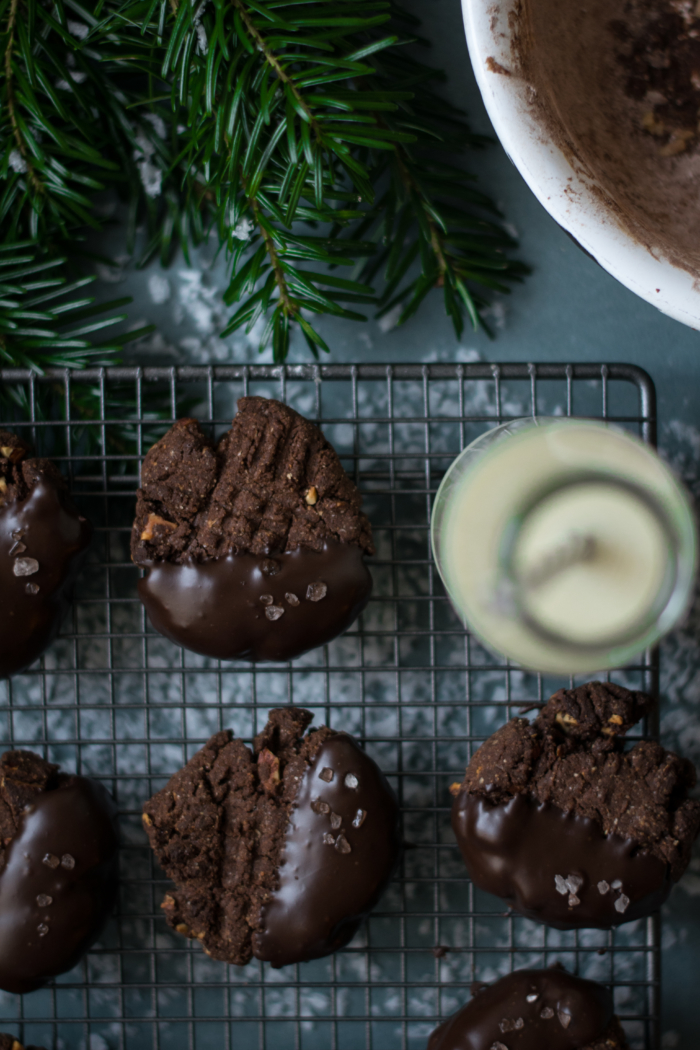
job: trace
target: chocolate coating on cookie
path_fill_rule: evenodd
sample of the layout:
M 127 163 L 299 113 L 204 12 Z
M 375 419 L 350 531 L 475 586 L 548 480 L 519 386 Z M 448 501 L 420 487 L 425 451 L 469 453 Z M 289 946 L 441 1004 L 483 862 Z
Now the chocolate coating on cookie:
M 689 863 L 690 849 L 700 825 L 700 803 L 687 798 L 687 790 L 696 783 L 693 765 L 652 742 L 640 742 L 627 752 L 621 751 L 625 731 L 650 707 L 650 697 L 610 684 L 590 683 L 575 690 L 561 690 L 553 696 L 533 723 L 515 718 L 496 732 L 473 756 L 462 785 L 454 785 L 453 827 L 468 870 L 477 886 L 506 900 L 516 911 L 558 928 L 594 927 L 607 928 L 650 914 L 660 906 Z
M 399 848 L 397 803 L 382 772 L 348 734 L 336 734 L 326 741 L 301 779 L 285 836 L 278 887 L 263 908 L 259 929 L 253 936 L 253 955 L 277 967 L 330 954 L 349 942 L 380 897 L 396 863 Z
M 3 597 L 0 603 L 0 678 L 19 673 L 35 661 L 54 640 L 69 603 L 70 593 L 92 535 L 91 524 L 80 515 L 68 497 L 66 483 L 56 467 L 49 461 L 30 457 L 28 448 L 20 439 L 6 431 L 0 431 L 0 591 Z
M 278 401 L 257 397 L 241 399 L 230 431 L 214 447 L 193 419 L 180 420 L 146 455 L 132 536 L 132 559 L 147 570 L 138 590 L 155 628 L 184 647 L 217 658 L 289 659 L 333 638 L 353 622 L 370 597 L 372 580 L 362 556 L 373 553 L 370 524 L 361 509 L 361 496 L 319 428 Z
M 605 836 L 598 822 L 521 795 L 498 805 L 461 791 L 453 806 L 452 823 L 462 855 L 475 885 L 507 901 L 519 914 L 561 929 L 597 927 L 606 929 L 656 912 L 667 897 L 672 885 L 667 865 L 653 855 L 640 851 L 637 842 L 614 835 Z
M 0 799 L 0 825 L 3 835 L 2 870 L 0 874 L 0 989 L 22 993 L 35 990 L 51 978 L 73 968 L 98 936 L 112 907 L 116 895 L 118 835 L 115 804 L 105 789 L 96 781 L 83 777 L 62 775 L 32 752 L 6 752 L 0 761 L 2 792 Z
M 372 580 L 359 547 L 330 542 L 319 552 L 301 548 L 273 559 L 241 554 L 202 563 L 176 564 L 156 562 L 138 583 L 138 592 L 155 629 L 176 643 L 201 654 L 220 659 L 245 658 L 276 661 L 289 660 L 336 637 L 353 623 L 371 596 Z
M 597 983 L 574 976 L 559 967 L 543 970 L 521 970 L 513 972 L 491 985 L 479 986 L 470 1002 L 436 1029 L 429 1041 L 428 1050 L 555 1050 L 627 1050 L 628 1044 L 618 1020 L 613 1014 L 613 1001 L 609 991 Z
M 162 904 L 168 923 L 180 933 L 200 940 L 209 956 L 242 966 L 255 956 L 279 966 L 329 954 L 348 942 L 389 881 L 399 854 L 398 803 L 382 772 L 349 735 L 324 728 L 304 735 L 311 713 L 292 707 L 272 711 L 267 726 L 255 739 L 253 752 L 228 732 L 217 733 L 144 807 L 144 824 L 157 859 L 176 884 Z

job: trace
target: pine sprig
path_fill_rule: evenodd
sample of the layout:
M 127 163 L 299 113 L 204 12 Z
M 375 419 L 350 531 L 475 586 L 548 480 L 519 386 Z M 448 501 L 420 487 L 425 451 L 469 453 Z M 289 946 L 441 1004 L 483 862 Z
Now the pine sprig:
M 69 278 L 66 258 L 51 256 L 34 243 L 26 241 L 0 247 L 0 367 L 27 369 L 41 376 L 49 368 L 64 368 L 78 371 L 89 366 L 107 366 L 119 363 L 124 344 L 151 333 L 152 326 L 130 331 L 112 331 L 126 322 L 127 314 L 114 312 L 130 303 L 130 298 L 120 298 L 107 303 L 96 303 L 95 298 L 85 293 L 96 278 L 90 276 Z M 32 410 L 37 419 L 64 419 L 66 410 L 63 385 L 39 384 L 34 404 L 30 405 L 27 388 L 22 384 L 17 386 L 3 385 L 1 394 L 4 418 L 26 418 Z M 94 418 L 98 409 L 98 392 L 81 387 L 73 391 L 71 411 L 75 418 Z
M 322 315 L 364 320 L 367 306 L 385 312 L 401 305 L 401 322 L 411 317 L 434 286 L 440 287 L 457 333 L 461 333 L 465 316 L 476 326 L 490 291 L 504 291 L 526 271 L 507 254 L 514 246 L 491 202 L 474 187 L 472 178 L 451 162 L 456 152 L 484 144 L 434 90 L 437 73 L 415 59 L 407 47 L 417 28 L 393 0 L 81 0 L 0 0 L 0 38 L 5 74 L 0 85 L 0 172 L 4 177 L 0 208 L 0 242 L 10 244 L 27 237 L 66 251 L 75 228 L 100 224 L 93 205 L 95 191 L 103 186 L 118 191 L 129 205 L 129 244 L 142 224 L 146 230 L 140 264 L 157 254 L 165 265 L 179 246 L 185 253 L 213 233 L 228 255 L 229 280 L 224 299 L 234 310 L 224 334 L 265 321 L 260 348 L 271 343 L 277 361 L 287 357 L 291 331 L 298 324 L 314 354 L 329 350 L 313 319 Z
M 465 314 L 475 328 L 485 324 L 480 312 L 489 302 L 480 289 L 508 293 L 507 281 L 520 280 L 529 269 L 505 254 L 518 245 L 502 226 L 500 213 L 488 196 L 476 189 L 475 178 L 445 159 L 487 144 L 488 140 L 471 133 L 462 113 L 434 91 L 431 84 L 444 78 L 439 72 L 412 59 L 395 48 L 379 56 L 376 82 L 391 82 L 414 92 L 396 111 L 383 117 L 388 127 L 414 132 L 415 140 L 409 147 L 398 143 L 392 153 L 377 158 L 372 173 L 373 184 L 387 186 L 361 229 L 364 236 L 371 233 L 379 251 L 362 269 L 364 279 L 372 282 L 381 271 L 384 278 L 379 317 L 401 305 L 399 325 L 414 315 L 429 292 L 435 287 L 443 289 L 445 307 L 458 336 L 462 334 Z M 421 275 L 405 280 L 417 259 L 420 263 Z
M 465 314 L 476 327 L 489 290 L 503 292 L 527 271 L 506 254 L 515 246 L 491 201 L 475 189 L 472 178 L 445 158 L 469 147 L 480 147 L 485 140 L 471 134 L 460 113 L 436 94 L 432 85 L 439 75 L 410 56 L 396 27 L 405 16 L 395 4 L 373 0 L 216 0 L 209 5 L 180 3 L 152 2 L 145 20 L 146 3 L 125 1 L 120 12 L 153 48 L 158 39 L 165 54 L 160 74 L 170 83 L 172 111 L 188 106 L 181 157 L 185 198 L 199 185 L 202 203 L 213 212 L 220 239 L 229 248 L 232 277 L 224 298 L 229 305 L 241 302 L 224 334 L 267 317 L 260 347 L 272 343 L 276 361 L 287 357 L 291 325 L 298 322 L 313 353 L 328 347 L 310 321 L 313 314 L 365 319 L 349 306 L 373 303 L 373 282 L 381 272 L 385 283 L 378 301 L 381 314 L 401 304 L 400 323 L 411 317 L 434 286 L 440 287 L 456 331 L 461 335 Z M 355 267 L 355 273 L 327 282 L 322 271 L 339 266 Z M 328 227 L 321 236 L 312 229 L 320 224 Z M 312 227 L 299 237 L 298 223 Z

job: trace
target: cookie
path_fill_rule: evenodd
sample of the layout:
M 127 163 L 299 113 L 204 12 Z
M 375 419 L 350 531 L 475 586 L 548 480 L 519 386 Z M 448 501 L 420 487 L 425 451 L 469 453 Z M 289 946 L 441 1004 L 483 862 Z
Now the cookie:
M 428 1050 L 555 1050 L 628 1050 L 628 1043 L 618 1018 L 614 1016 L 612 994 L 600 984 L 570 974 L 560 967 L 518 970 L 489 985 L 474 985 L 470 1002 L 436 1029 L 429 1040 Z
M 625 734 L 653 705 L 650 696 L 612 684 L 596 682 L 555 693 L 533 721 L 514 717 L 482 745 L 473 756 L 461 785 L 453 785 L 452 825 L 470 876 L 478 887 L 504 899 L 516 912 L 559 929 L 586 927 L 609 928 L 650 914 L 658 909 L 689 864 L 691 847 L 700 826 L 700 803 L 686 797 L 697 778 L 693 764 L 653 742 L 638 742 L 630 751 L 623 751 Z
M 0 1033 L 0 1050 L 44 1050 L 44 1048 L 33 1046 L 25 1046 L 15 1037 L 6 1033 Z
M 103 786 L 92 779 L 59 773 L 59 767 L 28 751 L 6 751 L 0 759 L 0 988 L 10 992 L 29 993 L 55 976 L 73 968 L 99 935 L 116 897 L 118 833 L 115 804 Z
M 14 434 L 0 429 L 0 591 L 3 597 L 0 607 L 0 678 L 19 673 L 33 663 L 49 646 L 57 634 L 69 603 L 70 593 L 91 538 L 92 528 L 89 522 L 79 514 L 69 497 L 65 480 L 52 462 L 32 457 L 28 446 Z
M 255 739 L 252 750 L 228 731 L 218 732 L 144 807 L 143 821 L 156 858 L 175 885 L 162 904 L 167 921 L 177 932 L 200 941 L 207 955 L 242 966 L 255 957 L 278 967 L 327 955 L 348 944 L 383 892 L 396 865 L 400 848 L 397 799 L 380 769 L 350 735 L 323 727 L 303 735 L 313 716 L 303 709 L 290 707 L 271 711 L 267 725 Z
M 338 456 L 317 427 L 280 402 L 259 397 L 241 398 L 231 429 L 214 446 L 194 419 L 180 419 L 144 458 L 132 537 L 132 560 L 147 570 L 137 589 L 154 628 L 173 641 L 200 654 L 221 659 L 288 660 L 331 640 L 351 625 L 369 600 L 373 583 L 363 557 L 374 552 L 369 522 L 362 512 L 360 494 L 343 469 Z

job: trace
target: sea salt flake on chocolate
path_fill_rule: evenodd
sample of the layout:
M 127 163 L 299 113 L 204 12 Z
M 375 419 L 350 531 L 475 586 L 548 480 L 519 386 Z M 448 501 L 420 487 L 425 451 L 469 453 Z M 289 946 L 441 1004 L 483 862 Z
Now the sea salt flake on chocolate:
M 339 814 L 332 812 L 330 816 L 330 823 L 332 829 L 337 830 L 341 827 L 342 823 L 342 818 Z
M 499 1029 L 503 1034 L 515 1031 L 518 1026 L 515 1020 L 509 1018 L 505 1018 L 500 1021 L 499 1025 Z
M 266 559 L 261 563 L 260 569 L 263 574 L 269 576 L 273 576 L 279 573 L 281 570 L 280 564 L 273 559 Z
M 573 893 L 569 895 L 568 902 L 569 907 L 573 907 L 577 906 L 581 904 L 581 902 L 578 896 Z
M 353 827 L 360 828 L 364 822 L 366 818 L 367 814 L 363 809 L 358 809 L 356 814 L 352 822 Z
M 526 1000 L 528 1003 L 532 1003 L 536 1002 L 539 997 L 539 993 L 538 995 L 537 991 L 526 996 Z
M 620 913 L 624 913 L 629 906 L 630 902 L 630 898 L 625 895 L 626 894 L 621 894 L 619 898 L 615 900 L 614 905 L 615 909 Z
M 339 852 L 343 854 L 348 854 L 351 852 L 351 848 L 350 844 L 346 838 L 343 834 L 339 834 L 335 843 L 335 849 Z
M 283 615 L 285 611 L 283 607 L 272 605 L 268 605 L 265 610 L 265 614 L 268 619 L 272 621 L 276 621 Z
M 491 1045 L 490 1050 L 509 1050 L 503 1043 L 499 1042 L 495 1042 Z
M 20 540 L 23 536 L 24 530 L 21 528 L 14 530 L 12 530 L 11 535 L 14 540 Z
M 323 834 L 322 840 L 324 844 L 334 846 L 335 844 L 335 839 L 333 835 L 328 832 Z
M 31 594 L 37 594 L 40 589 L 39 585 L 31 582 L 28 582 L 25 586 L 26 593 Z
M 618 879 L 611 883 L 611 888 L 614 890 L 621 890 L 623 885 L 622 881 Z
M 550 1007 L 546 1006 L 541 1010 L 540 1014 L 540 1018 L 547 1020 L 554 1018 L 554 1010 Z
M 321 581 L 316 581 L 308 585 L 306 595 L 307 600 L 317 602 L 325 598 L 327 591 L 327 584 Z
M 611 888 L 608 882 L 604 880 L 600 880 L 597 885 L 598 890 L 601 895 L 605 895 L 609 892 Z
M 268 594 L 261 595 L 259 600 L 263 605 L 268 606 L 272 605 L 274 601 L 273 595 Z
M 33 558 L 18 558 L 14 561 L 13 568 L 14 575 L 19 577 L 32 575 L 39 570 L 39 564 L 37 560 Z
M 39 937 L 43 937 L 47 935 L 49 931 L 49 927 L 46 923 L 42 923 L 37 926 L 37 932 Z
M 46 894 L 39 894 L 36 898 L 36 902 L 39 907 L 46 907 L 50 906 L 53 902 L 53 898 Z
M 584 879 L 577 875 L 570 875 L 566 878 L 566 884 L 571 894 L 576 895 L 578 891 L 583 885 Z
M 347 773 L 344 779 L 345 786 L 351 789 L 356 789 L 359 785 L 359 781 L 356 775 L 352 773 Z
M 330 811 L 330 806 L 327 802 L 317 799 L 311 802 L 311 807 L 314 812 L 320 814 L 328 814 Z
M 559 1021 L 563 1028 L 567 1029 L 570 1026 L 572 1018 L 570 1014 L 560 1009 L 557 1014 Z
M 67 870 L 72 870 L 75 866 L 75 860 L 73 856 L 69 854 L 64 854 L 61 859 L 61 867 Z
M 555 874 L 554 878 L 555 882 L 556 891 L 561 895 L 566 896 L 569 892 L 568 886 L 566 880 L 561 875 Z
M 19 541 L 15 541 L 9 552 L 10 556 L 14 556 L 23 553 L 27 549 L 25 544 L 24 544 Z
M 289 592 L 285 592 L 285 598 L 289 605 L 296 607 L 300 605 L 300 601 L 296 594 Z
M 515 1030 L 521 1030 L 524 1026 L 524 1022 L 523 1018 L 520 1017 L 516 1019 L 514 1024 Z
M 332 769 L 328 767 L 324 767 L 321 771 L 319 775 L 320 779 L 328 783 L 332 782 L 334 778 L 334 773 Z
M 43 857 L 42 863 L 52 869 L 56 869 L 60 864 L 60 859 L 54 855 L 48 853 Z

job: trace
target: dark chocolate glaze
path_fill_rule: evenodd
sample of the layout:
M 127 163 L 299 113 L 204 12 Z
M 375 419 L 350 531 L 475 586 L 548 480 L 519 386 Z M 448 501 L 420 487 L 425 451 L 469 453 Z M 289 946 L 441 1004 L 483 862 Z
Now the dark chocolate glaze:
M 70 776 L 55 789 L 42 793 L 26 811 L 20 832 L 9 847 L 6 866 L 0 875 L 0 988 L 10 992 L 25 993 L 38 988 L 52 977 L 72 969 L 98 936 L 113 905 L 116 893 L 118 834 L 115 803 L 102 785 L 88 778 Z
M 452 825 L 470 877 L 478 887 L 506 900 L 511 907 L 529 918 L 560 929 L 590 927 L 606 929 L 650 914 L 659 908 L 670 892 L 671 882 L 666 865 L 653 855 L 641 852 L 637 842 L 614 835 L 605 836 L 597 822 L 521 795 L 495 806 L 462 790 L 456 797 L 452 811 Z M 556 874 L 565 879 L 573 875 L 583 881 L 570 904 L 570 894 L 557 892 Z M 630 900 L 623 912 L 614 906 L 623 896 Z M 610 888 L 601 894 L 598 883 L 606 883 Z M 623 886 L 613 888 L 618 879 Z
M 262 930 L 253 936 L 253 955 L 278 967 L 324 956 L 346 945 L 379 899 L 393 873 L 400 851 L 398 800 L 382 772 L 349 735 L 342 733 L 328 739 L 301 780 L 287 830 L 280 870 L 280 885 L 262 911 Z
M 432 1033 L 427 1050 L 492 1050 L 493 1046 L 505 1046 L 509 1050 L 575 1050 L 589 1045 L 605 1032 L 613 1017 L 613 1002 L 610 992 L 599 984 L 572 975 L 560 968 L 515 971 L 491 985 L 482 987 L 466 1005 Z
M 368 602 L 373 582 L 360 548 L 349 544 L 328 543 L 320 553 L 302 548 L 268 558 L 241 553 L 202 563 L 192 562 L 180 565 L 167 562 L 152 562 L 138 585 L 139 595 L 155 629 L 177 644 L 201 654 L 220 659 L 289 660 L 327 642 L 349 628 Z M 326 585 L 326 595 L 316 602 L 307 598 L 308 587 L 316 582 Z M 284 611 L 273 621 L 265 611 L 270 608 Z
M 91 538 L 92 526 L 51 482 L 40 479 L 25 500 L 10 503 L 0 509 L 0 594 L 0 677 L 7 677 L 22 671 L 37 659 L 55 638 L 69 603 L 71 589 Z M 39 569 L 30 575 L 14 575 L 15 558 L 37 560 Z

